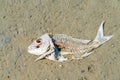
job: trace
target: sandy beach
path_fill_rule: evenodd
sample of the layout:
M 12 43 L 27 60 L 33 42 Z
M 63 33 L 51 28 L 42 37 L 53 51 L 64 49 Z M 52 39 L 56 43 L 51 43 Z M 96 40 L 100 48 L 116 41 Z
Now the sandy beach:
M 120 41 L 119 43 L 120 37 L 120 0 L 0 0 L 0 80 L 120 80 Z M 27 50 L 28 46 L 32 43 L 33 40 L 45 33 L 60 34 L 67 34 L 77 38 L 84 39 L 88 39 L 92 40 L 95 38 L 98 28 L 102 21 L 105 21 L 104 29 L 105 33 L 105 35 L 115 35 L 112 39 L 93 51 L 93 54 L 86 58 L 82 60 L 74 60 L 60 63 L 52 61 L 45 59 L 37 61 L 39 62 L 34 62 L 34 60 L 39 57 L 28 53 Z

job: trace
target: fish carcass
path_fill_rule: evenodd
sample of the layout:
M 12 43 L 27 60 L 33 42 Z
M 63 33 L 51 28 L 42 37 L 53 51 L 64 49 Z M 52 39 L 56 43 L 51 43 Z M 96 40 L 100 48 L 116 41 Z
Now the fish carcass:
M 34 61 L 37 61 L 44 58 L 51 60 L 60 62 L 73 59 L 82 59 L 86 57 L 91 54 L 94 49 L 97 48 L 104 43 L 112 38 L 112 34 L 111 36 L 104 36 L 103 29 L 103 27 L 104 21 L 103 21 L 100 26 L 96 36 L 94 40 L 87 40 L 74 38 L 71 36 L 64 34 L 57 34 L 50 36 L 52 35 L 46 34 L 45 34 L 40 37 L 33 42 L 28 48 L 28 52 L 35 55 L 40 55 L 40 57 L 39 57 Z M 65 56 L 67 55 L 72 55 L 70 56 Z M 65 58 L 66 57 L 68 58 Z

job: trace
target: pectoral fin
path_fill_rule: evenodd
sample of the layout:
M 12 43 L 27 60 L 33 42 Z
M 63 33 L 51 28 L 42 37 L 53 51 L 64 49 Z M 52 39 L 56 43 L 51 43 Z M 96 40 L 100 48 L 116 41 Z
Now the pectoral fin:
M 41 59 L 45 58 L 45 57 L 55 51 L 53 50 L 55 49 L 50 49 L 49 51 L 43 54 L 35 60 L 35 62 Z

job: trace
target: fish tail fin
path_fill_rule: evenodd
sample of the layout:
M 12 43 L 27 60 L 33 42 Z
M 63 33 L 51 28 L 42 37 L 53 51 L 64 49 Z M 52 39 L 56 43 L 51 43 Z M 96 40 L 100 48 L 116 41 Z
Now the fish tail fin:
M 113 35 L 108 36 L 104 36 L 104 32 L 103 29 L 104 25 L 104 21 L 103 20 L 100 26 L 96 36 L 94 40 L 94 42 L 96 42 L 101 43 L 97 46 L 99 46 L 104 43 L 110 40 L 113 36 Z

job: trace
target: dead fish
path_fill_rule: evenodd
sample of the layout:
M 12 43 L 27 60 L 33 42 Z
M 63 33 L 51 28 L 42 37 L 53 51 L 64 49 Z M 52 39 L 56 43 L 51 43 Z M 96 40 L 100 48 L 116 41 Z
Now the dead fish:
M 103 21 L 100 26 L 96 36 L 94 40 L 87 40 L 74 38 L 71 36 L 64 34 L 56 34 L 52 36 L 48 35 L 50 34 L 45 34 L 43 35 L 39 38 L 35 40 L 28 48 L 28 52 L 32 54 L 39 55 L 41 56 L 34 61 L 36 61 L 40 60 L 38 59 L 46 58 L 50 60 L 56 61 L 60 62 L 73 59 L 82 59 L 90 55 L 95 48 L 97 48 L 107 41 L 111 39 L 113 35 L 109 36 L 104 36 L 103 29 L 103 27 L 104 21 Z M 65 58 L 65 55 L 73 55 L 71 59 Z M 37 40 L 41 40 L 40 41 L 40 44 L 39 41 L 37 43 Z M 79 55 L 80 53 L 80 57 Z M 37 47 L 38 46 L 40 47 Z

